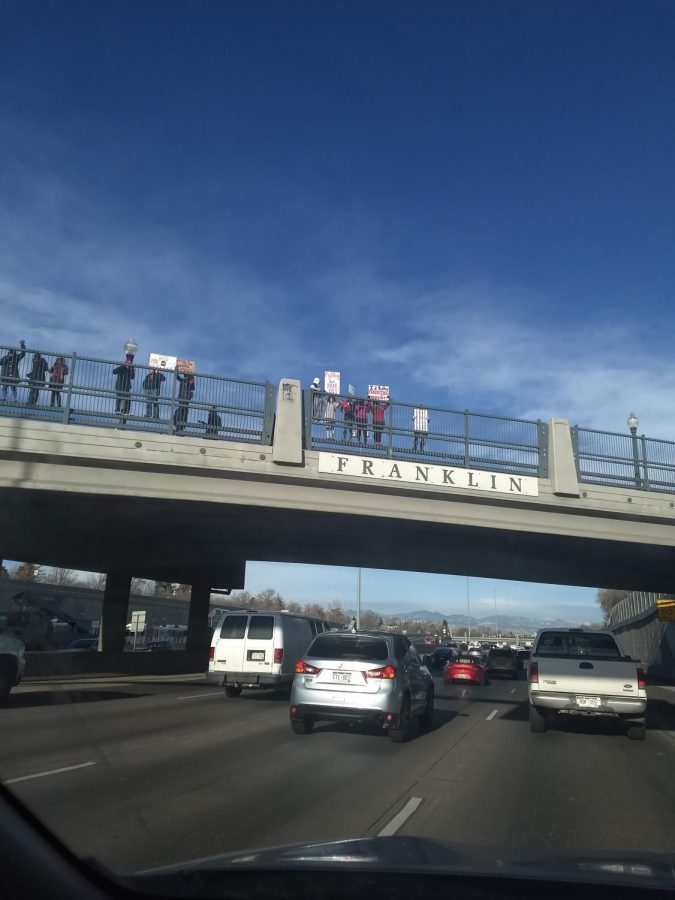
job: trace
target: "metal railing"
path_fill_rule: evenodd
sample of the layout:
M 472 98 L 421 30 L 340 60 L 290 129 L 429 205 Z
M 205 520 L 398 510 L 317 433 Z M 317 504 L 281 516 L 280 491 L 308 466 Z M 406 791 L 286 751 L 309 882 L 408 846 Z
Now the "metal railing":
M 306 390 L 304 394 L 305 448 L 327 450 L 456 466 L 466 468 L 482 468 L 504 473 L 548 477 L 548 425 L 540 421 L 518 419 L 465 411 L 411 405 L 406 403 L 374 401 L 345 395 L 335 396 L 335 404 L 322 392 Z
M 622 433 L 609 432 L 573 426 L 571 432 L 579 482 L 629 487 L 634 489 L 675 493 L 675 442 Z
M 51 351 L 28 349 L 24 351 L 0 345 L 0 415 L 91 426 L 197 436 L 214 440 L 237 441 L 268 445 L 272 443 L 276 394 L 275 385 L 197 373 L 187 382 L 180 373 L 169 370 L 150 381 L 151 367 L 136 363 L 128 370 L 122 362 Z M 9 354 L 17 355 L 7 362 Z
M 656 612 L 656 601 L 666 596 L 662 593 L 635 591 L 613 606 L 607 615 L 607 625 L 611 628 L 619 626 L 623 623 L 642 616 Z

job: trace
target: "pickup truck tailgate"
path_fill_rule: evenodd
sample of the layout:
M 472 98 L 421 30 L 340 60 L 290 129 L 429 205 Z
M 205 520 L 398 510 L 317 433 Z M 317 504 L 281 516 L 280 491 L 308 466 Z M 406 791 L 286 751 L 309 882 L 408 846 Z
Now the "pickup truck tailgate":
M 579 694 L 591 694 L 599 696 L 638 696 L 637 667 L 635 663 L 613 659 L 609 660 L 591 660 L 579 659 L 538 657 L 537 661 L 538 665 L 538 691 L 542 693 L 549 692 Z

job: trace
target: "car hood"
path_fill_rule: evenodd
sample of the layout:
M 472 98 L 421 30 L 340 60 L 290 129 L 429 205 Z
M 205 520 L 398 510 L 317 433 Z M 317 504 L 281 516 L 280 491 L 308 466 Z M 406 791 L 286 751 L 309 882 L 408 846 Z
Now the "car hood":
M 261 850 L 242 851 L 141 872 L 132 880 L 144 889 L 161 891 L 174 896 L 187 896 L 204 893 L 205 885 L 211 890 L 218 882 L 218 873 L 222 874 L 224 886 L 232 872 L 250 873 L 328 871 L 421 875 L 435 874 L 524 879 L 539 881 L 598 883 L 675 889 L 675 857 L 665 854 L 621 851 L 563 853 L 485 849 L 414 837 L 379 837 L 324 843 L 304 844 Z

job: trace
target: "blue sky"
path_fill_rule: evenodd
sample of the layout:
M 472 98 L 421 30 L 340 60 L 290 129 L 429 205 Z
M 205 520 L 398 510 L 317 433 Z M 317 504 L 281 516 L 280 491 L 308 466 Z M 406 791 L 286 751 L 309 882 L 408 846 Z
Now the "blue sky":
M 0 292 L 4 339 L 117 358 L 128 335 L 139 341 L 141 357 L 152 350 L 196 359 L 200 370 L 254 378 L 301 377 L 305 383 L 325 369 L 338 369 L 361 390 L 370 382 L 389 383 L 396 399 L 530 417 L 565 416 L 575 423 L 621 431 L 632 408 L 649 435 L 675 438 L 675 367 L 670 365 L 673 279 L 675 97 L 675 9 L 671 2 L 495 2 L 202 2 L 7 0 L 0 11 Z

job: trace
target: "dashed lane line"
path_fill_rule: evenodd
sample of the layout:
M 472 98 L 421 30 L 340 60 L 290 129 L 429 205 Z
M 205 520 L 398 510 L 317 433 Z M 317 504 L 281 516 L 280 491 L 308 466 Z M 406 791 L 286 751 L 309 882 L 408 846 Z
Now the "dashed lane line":
M 487 721 L 490 721 L 497 716 L 499 711 L 498 709 L 494 709 L 486 718 Z
M 50 776 L 88 767 L 95 766 L 96 762 L 90 761 L 79 764 L 55 769 L 5 780 L 3 783 L 7 785 L 34 779 Z
M 423 801 L 422 798 L 411 797 L 405 805 L 378 834 L 378 837 L 393 836 L 414 813 Z

